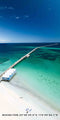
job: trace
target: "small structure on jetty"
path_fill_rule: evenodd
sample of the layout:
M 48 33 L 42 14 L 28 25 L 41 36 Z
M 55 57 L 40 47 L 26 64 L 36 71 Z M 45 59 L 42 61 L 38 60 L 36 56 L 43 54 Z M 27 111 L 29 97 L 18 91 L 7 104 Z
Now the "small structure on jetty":
M 2 80 L 8 80 L 9 81 L 16 73 L 16 69 L 12 68 L 10 69 L 4 74 L 3 73 Z
M 26 55 L 27 59 L 30 55 L 28 54 Z
M 30 51 L 29 53 L 22 57 L 18 60 L 12 65 L 4 72 L 1 74 L 0 73 L 0 78 L 2 78 L 2 80 L 9 80 L 15 75 L 16 71 L 17 70 L 12 67 L 14 67 L 19 63 L 26 58 L 28 58 L 30 55 L 32 53 L 38 49 L 42 47 L 48 47 L 59 44 L 57 43 L 52 44 L 43 46 L 41 46 L 37 47 Z M 1 81 L 1 80 L 0 79 L 0 81 Z

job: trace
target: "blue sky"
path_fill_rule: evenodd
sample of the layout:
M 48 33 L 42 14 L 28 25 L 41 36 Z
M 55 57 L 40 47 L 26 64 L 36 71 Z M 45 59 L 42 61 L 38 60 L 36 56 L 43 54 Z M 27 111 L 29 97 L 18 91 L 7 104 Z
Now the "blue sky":
M 0 0 L 0 43 L 13 42 L 23 42 L 21 43 L 26 42 L 60 42 L 60 0 Z

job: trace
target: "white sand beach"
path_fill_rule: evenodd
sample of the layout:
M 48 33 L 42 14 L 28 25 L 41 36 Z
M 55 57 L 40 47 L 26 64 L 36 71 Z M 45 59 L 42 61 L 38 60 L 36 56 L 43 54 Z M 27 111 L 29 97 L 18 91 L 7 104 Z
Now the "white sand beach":
M 3 82 L 3 80 L 0 84 L 0 120 L 60 120 L 59 112 L 53 109 L 47 104 L 43 101 L 41 99 L 40 101 L 35 97 L 31 94 L 33 93 L 26 92 L 26 91 L 19 88 L 18 89 L 10 84 L 9 82 Z

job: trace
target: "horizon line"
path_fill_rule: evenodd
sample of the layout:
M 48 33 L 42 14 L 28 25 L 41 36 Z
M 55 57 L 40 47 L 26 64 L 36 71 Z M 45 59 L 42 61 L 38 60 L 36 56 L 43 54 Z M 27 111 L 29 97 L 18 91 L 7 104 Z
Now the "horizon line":
M 4 42 L 6 43 L 1 42 L 0 44 L 14 44 L 18 43 L 16 44 L 21 43 L 21 44 L 25 43 L 23 44 L 30 43 L 28 44 L 33 43 L 35 43 L 33 44 L 38 43 L 60 43 L 60 42 Z

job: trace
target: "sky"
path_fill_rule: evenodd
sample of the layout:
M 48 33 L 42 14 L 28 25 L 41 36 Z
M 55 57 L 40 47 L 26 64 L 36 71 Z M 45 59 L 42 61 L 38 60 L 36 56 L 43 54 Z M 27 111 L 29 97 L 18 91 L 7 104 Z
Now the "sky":
M 26 43 L 37 42 L 60 42 L 60 0 L 0 0 L 0 43 L 24 43 L 28 42 Z

